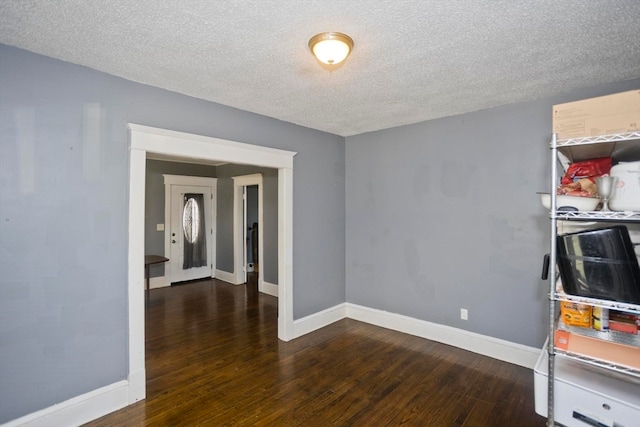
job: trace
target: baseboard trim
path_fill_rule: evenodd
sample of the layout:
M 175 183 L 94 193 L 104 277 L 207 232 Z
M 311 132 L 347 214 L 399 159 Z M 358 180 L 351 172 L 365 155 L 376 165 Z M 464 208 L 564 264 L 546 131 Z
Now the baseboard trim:
M 342 303 L 335 306 L 297 320 L 294 320 L 293 325 L 293 337 L 294 339 L 329 325 L 346 317 L 346 303 Z
M 159 276 L 155 277 L 151 277 L 149 280 L 149 289 L 154 289 L 159 288 L 168 287 L 172 284 L 168 282 L 168 281 L 166 276 Z
M 352 319 L 449 345 L 527 368 L 533 369 L 539 355 L 539 349 L 451 327 L 350 303 L 342 303 L 292 322 L 294 339 L 329 325 L 344 318 Z M 1 427 L 16 427 L 20 426 L 45 427 L 55 425 L 78 426 L 120 409 L 145 397 L 144 388 L 144 370 L 128 379 L 112 384 L 3 424 Z M 216 278 L 226 281 L 219 273 L 230 274 L 216 270 Z M 266 288 L 274 287 L 277 297 L 277 285 L 265 283 Z
M 278 285 L 267 282 L 262 282 L 262 289 L 260 289 L 260 291 L 266 294 L 276 297 L 278 297 Z
M 130 372 L 128 380 L 128 404 L 131 404 L 146 398 L 146 369 L 142 369 L 136 371 Z
M 16 427 L 21 426 L 38 427 L 61 426 L 79 426 L 122 408 L 131 403 L 130 399 L 129 381 L 124 380 L 92 391 L 8 422 L 1 427 Z
M 533 369 L 540 352 L 538 348 L 531 347 L 455 328 L 384 311 L 348 303 L 346 303 L 346 317 L 389 329 L 409 334 L 442 343 L 507 362 L 528 368 Z
M 527 368 L 533 369 L 539 355 L 540 349 L 448 326 L 434 323 L 380 310 L 349 303 L 342 303 L 319 312 L 294 321 L 294 329 L 293 338 L 297 338 L 345 318 L 352 319 L 449 345 Z
M 236 282 L 236 278 L 234 274 L 232 273 L 220 270 L 215 270 L 215 278 L 235 285 L 241 284 Z

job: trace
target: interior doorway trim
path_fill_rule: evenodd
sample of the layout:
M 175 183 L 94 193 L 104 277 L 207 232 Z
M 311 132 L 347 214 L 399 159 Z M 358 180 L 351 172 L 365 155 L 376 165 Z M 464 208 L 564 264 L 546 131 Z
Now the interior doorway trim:
M 258 276 L 258 290 L 264 293 L 264 270 L 263 231 L 264 227 L 263 202 L 263 176 L 259 173 L 255 174 L 245 175 L 232 177 L 234 188 L 233 224 L 234 230 L 233 236 L 234 256 L 234 275 L 235 283 L 239 284 L 246 282 L 245 247 L 244 237 L 245 233 L 244 214 L 243 191 L 245 186 L 258 185 L 258 265 L 260 269 Z
M 164 210 L 164 222 L 165 226 L 164 237 L 164 253 L 165 257 L 171 259 L 172 241 L 172 229 L 171 225 L 172 209 L 172 186 L 176 185 L 181 186 L 206 187 L 210 189 L 212 197 L 211 202 L 212 211 L 208 214 L 209 226 L 205 233 L 209 235 L 209 241 L 207 251 L 207 261 L 211 270 L 210 277 L 215 277 L 216 265 L 216 258 L 217 218 L 217 178 L 197 176 L 163 174 L 164 182 L 164 195 L 165 199 Z M 174 274 L 171 261 L 165 264 L 165 281 L 167 286 L 172 285 Z
M 200 163 L 221 162 L 244 164 L 278 169 L 278 338 L 286 342 L 293 338 L 293 300 L 292 296 L 293 280 L 293 162 L 294 152 L 203 136 L 145 126 L 130 123 L 129 207 L 128 218 L 128 318 L 129 370 L 128 375 L 130 404 L 146 396 L 144 316 L 144 237 L 145 215 L 145 178 L 147 153 L 157 154 L 172 159 L 190 159 Z

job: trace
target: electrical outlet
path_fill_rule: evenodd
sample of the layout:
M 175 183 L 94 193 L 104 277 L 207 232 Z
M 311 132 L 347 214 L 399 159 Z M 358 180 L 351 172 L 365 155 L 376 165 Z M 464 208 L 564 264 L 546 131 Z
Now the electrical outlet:
M 468 320 L 468 311 L 467 309 L 461 308 L 460 311 L 460 318 L 463 320 Z

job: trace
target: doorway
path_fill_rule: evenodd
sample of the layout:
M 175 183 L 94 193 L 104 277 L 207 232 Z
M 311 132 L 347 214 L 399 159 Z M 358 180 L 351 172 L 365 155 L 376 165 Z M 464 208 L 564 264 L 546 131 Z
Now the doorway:
M 244 214 L 245 236 L 246 272 L 258 275 L 260 271 L 259 258 L 258 256 L 259 252 L 258 242 L 259 227 L 263 225 L 258 222 L 258 185 L 245 186 L 244 198 L 245 202 Z
M 169 258 L 165 271 L 169 283 L 175 283 L 209 277 L 214 277 L 216 253 L 216 196 L 217 182 L 216 178 L 163 174 L 165 187 L 165 224 L 169 225 L 165 229 L 165 257 Z
M 145 352 L 144 331 L 145 327 L 144 288 L 144 248 L 145 176 L 147 152 L 173 159 L 189 159 L 200 163 L 215 162 L 239 163 L 278 169 L 278 339 L 288 341 L 294 338 L 293 305 L 292 291 L 293 282 L 293 158 L 296 153 L 288 151 L 202 136 L 133 124 L 129 124 L 130 140 L 128 240 L 128 283 L 127 287 L 129 367 L 127 382 L 129 404 L 144 398 L 146 393 Z
M 235 281 L 239 284 L 247 282 L 247 237 L 248 227 L 254 225 L 247 222 L 247 215 L 248 209 L 247 205 L 246 190 L 249 187 L 255 187 L 257 191 L 257 252 L 258 258 L 254 265 L 257 263 L 258 268 L 264 270 L 264 236 L 263 232 L 264 226 L 264 213 L 263 205 L 264 201 L 263 180 L 262 174 L 251 174 L 232 177 L 234 188 L 234 262 Z M 258 273 L 258 290 L 264 293 L 264 274 Z

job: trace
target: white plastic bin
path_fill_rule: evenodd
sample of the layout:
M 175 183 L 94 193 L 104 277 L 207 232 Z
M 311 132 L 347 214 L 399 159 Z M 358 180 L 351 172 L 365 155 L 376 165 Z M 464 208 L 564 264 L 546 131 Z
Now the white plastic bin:
M 584 427 L 588 425 L 594 425 L 622 427 L 633 427 L 639 425 L 640 415 L 640 378 L 620 374 L 604 369 L 556 356 L 555 360 L 554 413 L 555 421 L 569 427 Z M 547 418 L 548 376 L 548 359 L 546 343 L 534 368 L 535 408 L 536 413 Z M 585 417 L 590 422 L 582 421 L 580 417 Z

